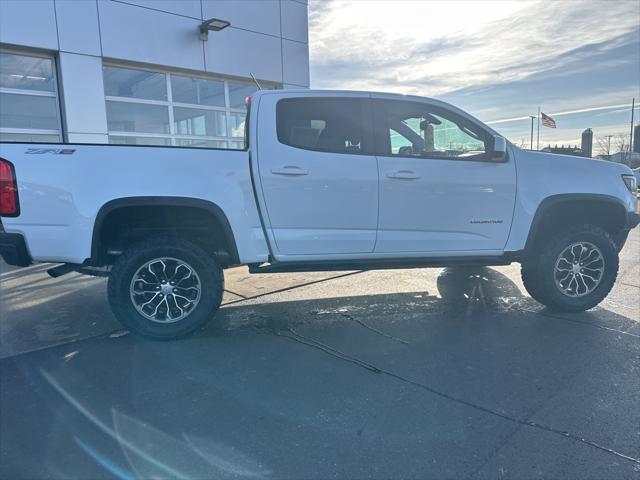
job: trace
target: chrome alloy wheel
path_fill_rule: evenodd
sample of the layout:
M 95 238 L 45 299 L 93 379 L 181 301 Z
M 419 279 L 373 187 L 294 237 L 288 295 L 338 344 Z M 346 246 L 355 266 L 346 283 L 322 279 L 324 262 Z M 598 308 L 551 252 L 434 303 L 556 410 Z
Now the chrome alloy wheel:
M 201 296 L 201 284 L 200 279 L 194 269 L 188 264 L 182 260 L 168 257 L 154 259 L 146 263 L 136 271 L 130 284 L 130 298 L 137 311 L 146 318 L 152 321 L 160 323 L 172 323 L 180 321 L 189 315 L 199 303 Z
M 582 297 L 589 294 L 595 290 L 600 283 L 603 277 L 605 266 L 604 256 L 598 247 L 591 243 L 587 242 L 578 242 L 570 245 L 562 251 L 555 262 L 554 273 L 555 284 L 562 293 L 570 297 Z

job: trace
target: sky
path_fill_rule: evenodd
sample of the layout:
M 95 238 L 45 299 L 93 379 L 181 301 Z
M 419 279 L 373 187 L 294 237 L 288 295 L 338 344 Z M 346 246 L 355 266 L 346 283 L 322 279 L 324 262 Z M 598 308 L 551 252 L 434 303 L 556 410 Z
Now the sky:
M 384 91 L 438 98 L 466 110 L 515 142 L 530 145 L 530 115 L 536 115 L 539 106 L 557 121 L 557 130 L 540 126 L 540 145 L 579 144 L 581 131 L 592 127 L 596 139 L 606 135 L 629 134 L 632 96 L 636 98 L 635 123 L 640 123 L 640 0 L 469 1 L 405 0 L 309 0 L 309 20 L 311 87 Z

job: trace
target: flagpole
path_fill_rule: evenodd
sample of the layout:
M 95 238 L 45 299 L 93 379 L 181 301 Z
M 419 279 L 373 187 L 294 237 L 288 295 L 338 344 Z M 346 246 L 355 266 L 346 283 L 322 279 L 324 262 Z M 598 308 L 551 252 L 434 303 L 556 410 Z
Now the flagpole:
M 539 105 L 538 109 L 538 113 L 537 118 L 538 119 L 537 126 L 537 149 L 539 152 L 540 148 L 540 115 L 541 109 Z

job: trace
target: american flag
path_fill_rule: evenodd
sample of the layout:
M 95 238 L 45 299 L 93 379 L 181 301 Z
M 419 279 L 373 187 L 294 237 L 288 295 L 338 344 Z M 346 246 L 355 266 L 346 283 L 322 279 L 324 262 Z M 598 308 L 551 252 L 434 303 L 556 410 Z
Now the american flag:
M 557 126 L 555 120 L 551 117 L 541 112 L 541 116 L 542 122 L 543 125 L 552 128 L 557 128 Z

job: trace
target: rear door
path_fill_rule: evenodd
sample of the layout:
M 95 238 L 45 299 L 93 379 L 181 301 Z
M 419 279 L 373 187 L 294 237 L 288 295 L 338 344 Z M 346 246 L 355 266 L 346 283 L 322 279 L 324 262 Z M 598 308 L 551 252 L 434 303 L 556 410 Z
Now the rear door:
M 367 114 L 367 95 L 338 96 L 329 94 L 296 94 L 264 94 L 260 96 L 257 131 L 257 166 L 264 219 L 277 257 L 302 255 L 315 257 L 369 253 L 373 252 L 376 238 L 378 207 L 378 176 L 377 161 L 373 153 L 372 124 L 371 116 Z
M 431 255 L 439 253 L 453 255 L 466 253 L 492 255 L 504 248 L 510 229 L 516 193 L 516 174 L 513 158 L 500 162 L 490 161 L 488 153 L 494 137 L 481 126 L 458 113 L 439 106 L 414 101 L 373 99 L 372 103 L 376 122 L 376 136 L 380 175 L 380 201 L 379 224 L 376 253 L 421 254 Z

